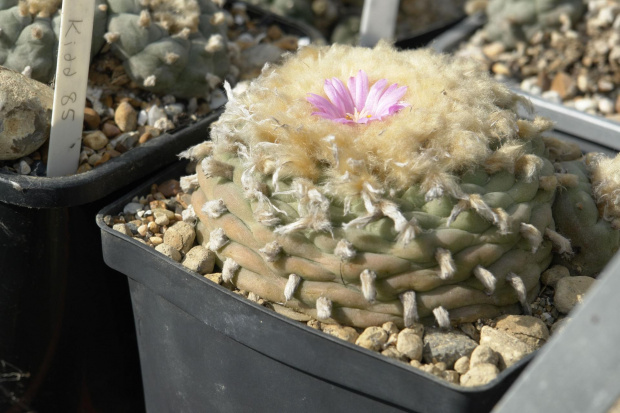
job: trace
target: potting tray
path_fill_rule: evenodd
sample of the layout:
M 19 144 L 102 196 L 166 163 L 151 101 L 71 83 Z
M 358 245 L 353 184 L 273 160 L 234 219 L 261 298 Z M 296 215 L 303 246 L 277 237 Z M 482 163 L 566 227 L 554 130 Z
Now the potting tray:
M 184 175 L 184 163 L 179 163 L 100 211 L 96 220 L 101 229 L 103 253 L 106 264 L 128 276 L 131 294 L 148 412 L 183 411 L 251 412 L 323 411 L 387 412 L 392 411 L 439 412 L 488 412 L 520 373 L 531 357 L 526 358 L 501 373 L 497 379 L 485 386 L 470 388 L 456 386 L 407 365 L 320 332 L 256 304 L 189 270 L 153 249 L 108 227 L 103 221 L 104 215 L 117 215 L 133 197 L 149 193 L 151 183 Z
M 547 117 L 555 122 L 555 129 L 570 135 L 582 138 L 609 148 L 620 150 L 620 123 L 608 120 L 603 117 L 591 115 L 566 106 L 543 99 L 539 96 L 533 95 L 524 91 L 514 82 L 507 81 L 507 84 L 514 92 L 529 98 L 534 106 L 536 114 Z M 445 31 L 431 42 L 429 46 L 439 52 L 454 52 L 461 43 L 466 41 L 471 35 L 485 24 L 487 18 L 482 14 L 478 13 L 468 17 L 450 29 Z

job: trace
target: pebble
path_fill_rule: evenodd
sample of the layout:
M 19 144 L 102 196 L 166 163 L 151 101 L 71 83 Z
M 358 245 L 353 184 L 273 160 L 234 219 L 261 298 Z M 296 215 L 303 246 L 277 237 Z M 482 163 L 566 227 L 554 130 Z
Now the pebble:
M 181 253 L 177 250 L 169 245 L 162 243 L 158 243 L 160 244 L 156 245 L 155 250 L 171 258 L 172 259 L 177 262 L 181 262 Z
M 508 333 L 512 335 L 536 349 L 539 348 L 549 340 L 549 330 L 543 321 L 533 316 L 521 315 L 505 315 L 496 319 L 495 328 Z
M 215 254 L 211 251 L 201 246 L 193 246 L 186 254 L 182 262 L 182 265 L 189 269 L 202 275 L 213 272 L 215 261 Z
M 147 125 L 155 127 L 156 123 L 162 118 L 167 120 L 167 116 L 164 110 L 160 108 L 156 105 L 154 105 L 148 110 L 147 115 Z
M 405 355 L 412 360 L 421 360 L 423 355 L 424 347 L 424 343 L 422 338 L 417 333 L 414 329 L 406 328 L 399 332 L 398 334 L 396 349 L 401 353 Z
M 162 244 L 163 242 L 163 241 L 162 237 L 158 236 L 152 236 L 154 237 L 150 237 L 149 240 L 152 244 L 156 246 Z
M 121 130 L 112 122 L 106 122 L 102 125 L 101 130 L 108 139 L 111 139 L 117 136 L 121 133 Z
M 507 333 L 484 325 L 481 330 L 481 334 L 480 345 L 486 345 L 499 354 L 499 366 L 502 370 L 514 364 L 535 350 L 535 348 Z
M 399 351 L 395 348 L 393 347 L 389 347 L 387 348 L 381 352 L 381 354 L 387 357 L 401 361 L 407 361 L 407 358 Z
M 565 318 L 558 319 L 553 325 L 550 329 L 550 334 L 553 335 L 557 333 L 563 329 L 570 321 L 570 317 L 563 317 Z
M 424 337 L 424 347 L 423 358 L 426 363 L 437 362 L 445 362 L 450 369 L 458 359 L 464 356 L 469 356 L 473 350 L 477 347 L 477 343 L 466 335 L 458 331 L 448 331 L 437 328 L 427 328 Z
M 460 375 L 457 371 L 451 370 L 447 370 L 442 372 L 441 377 L 445 380 L 451 383 L 456 384 L 460 384 Z
M 181 221 L 174 224 L 168 228 L 164 235 L 164 242 L 169 245 L 182 252 L 187 253 L 192 248 L 195 237 L 195 232 L 193 227 L 185 222 Z
M 369 327 L 364 330 L 357 339 L 355 343 L 356 344 L 364 348 L 375 351 L 382 349 L 383 345 L 387 342 L 388 336 L 387 332 L 381 327 L 373 326 L 374 327 Z
M 475 387 L 484 385 L 490 382 L 497 377 L 499 373 L 499 369 L 493 364 L 485 363 L 481 363 L 483 364 L 478 364 L 470 369 L 468 372 L 460 376 L 460 385 L 467 387 Z
M 570 276 L 570 272 L 566 267 L 559 265 L 555 265 L 543 272 L 541 276 L 541 281 L 543 285 L 548 285 L 554 289 L 558 281 L 562 278 Z
M 155 221 L 156 224 L 162 226 L 168 225 L 170 222 L 170 220 L 166 214 L 160 212 L 156 212 L 152 215 L 154 215 Z
M 83 144 L 88 147 L 94 150 L 99 150 L 104 148 L 109 142 L 109 140 L 103 132 L 99 131 L 97 131 L 90 133 L 86 134 L 83 138 Z
M 562 99 L 558 92 L 551 90 L 549 90 L 542 93 L 541 96 L 544 99 L 550 101 L 554 103 L 560 104 L 562 103 Z
M 463 356 L 456 361 L 454 365 L 454 370 L 460 374 L 464 374 L 469 370 L 470 366 L 470 358 L 467 356 Z
M 22 160 L 19 163 L 17 168 L 16 168 L 19 174 L 26 175 L 30 174 L 31 171 L 31 167 L 30 166 L 26 161 Z
M 551 83 L 551 90 L 555 91 L 559 95 L 561 99 L 565 99 L 570 97 L 574 95 L 576 91 L 576 84 L 573 78 L 568 74 L 564 72 L 558 72 L 554 77 Z
M 565 314 L 569 313 L 578 303 L 582 302 L 583 298 L 587 291 L 595 281 L 594 278 L 585 276 L 576 276 L 559 279 L 556 285 L 554 297 L 554 302 L 558 311 Z
M 137 126 L 137 113 L 133 107 L 127 102 L 121 102 L 115 111 L 114 120 L 119 129 L 123 132 L 134 131 Z
M 498 58 L 500 54 L 504 52 L 506 49 L 503 43 L 498 41 L 497 42 L 493 42 L 483 46 L 482 50 L 485 56 L 492 60 L 494 60 Z
M 173 179 L 165 181 L 158 185 L 158 190 L 167 198 L 169 198 L 177 195 L 181 190 L 180 184 L 179 180 Z
M 585 112 L 592 111 L 596 109 L 597 109 L 597 105 L 595 101 L 592 99 L 586 98 L 582 98 L 574 101 L 574 106 L 577 110 Z
M 347 326 L 343 326 L 332 324 L 322 324 L 322 331 L 326 333 L 341 339 L 352 343 L 356 342 L 360 335 L 354 328 Z
M 144 207 L 145 206 L 138 202 L 131 202 L 127 204 L 126 204 L 123 209 L 123 214 L 130 214 L 135 215 L 138 211 L 143 210 Z
M 396 324 L 395 323 L 390 321 L 383 324 L 382 327 L 388 334 L 388 335 L 397 334 L 399 333 L 399 330 Z
M 95 130 L 99 128 L 100 123 L 101 119 L 98 113 L 94 109 L 89 107 L 84 107 L 84 121 L 87 130 Z
M 142 224 L 144 225 L 139 226 L 137 231 L 139 232 L 137 233 L 144 237 L 145 236 L 146 236 L 148 230 L 148 226 L 146 224 Z
M 93 166 L 97 165 L 102 158 L 102 155 L 98 153 L 94 153 L 88 157 L 87 162 L 89 165 Z
M 115 230 L 123 234 L 131 237 L 133 235 L 131 231 L 127 225 L 122 223 L 117 224 L 113 225 L 113 230 Z
M 476 347 L 471 354 L 469 367 L 470 369 L 480 364 L 488 364 L 497 365 L 499 360 L 498 354 L 487 345 L 482 344 Z
M 601 113 L 606 114 L 610 114 L 614 113 L 615 107 L 614 103 L 611 99 L 603 97 L 598 101 L 598 108 Z

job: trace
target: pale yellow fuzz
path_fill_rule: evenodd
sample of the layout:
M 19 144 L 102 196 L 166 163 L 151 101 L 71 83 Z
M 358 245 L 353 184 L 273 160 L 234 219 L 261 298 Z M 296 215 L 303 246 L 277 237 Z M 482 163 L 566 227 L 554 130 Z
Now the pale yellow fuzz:
M 460 197 L 459 178 L 465 172 L 481 167 L 492 173 L 501 170 L 514 171 L 516 163 L 524 154 L 523 145 L 550 127 L 550 123 L 538 118 L 532 122 L 518 117 L 516 110 L 520 103 L 528 108 L 528 103 L 478 69 L 475 63 L 438 54 L 428 50 L 397 51 L 386 44 L 381 44 L 374 49 L 337 45 L 330 47 L 307 47 L 287 57 L 282 65 L 266 68 L 263 73 L 246 91 L 229 102 L 226 111 L 213 127 L 212 136 L 217 146 L 230 149 L 233 142 L 241 142 L 251 153 L 247 166 L 267 175 L 274 173 L 264 169 L 264 165 L 274 165 L 279 171 L 279 179 L 300 177 L 309 179 L 334 197 L 358 196 L 368 185 L 378 197 L 389 190 L 401 192 L 418 183 L 430 198 L 445 194 Z M 323 88 L 325 79 L 336 77 L 346 83 L 349 77 L 356 75 L 361 68 L 368 74 L 370 85 L 383 78 L 391 85 L 395 83 L 408 88 L 402 100 L 410 105 L 392 116 L 365 124 L 341 124 L 311 114 L 315 109 L 306 99 L 310 92 L 326 97 Z
M 610 221 L 620 218 L 620 154 L 613 158 L 608 158 L 600 154 L 589 154 L 586 159 L 591 175 L 592 184 L 597 202 L 604 218 Z

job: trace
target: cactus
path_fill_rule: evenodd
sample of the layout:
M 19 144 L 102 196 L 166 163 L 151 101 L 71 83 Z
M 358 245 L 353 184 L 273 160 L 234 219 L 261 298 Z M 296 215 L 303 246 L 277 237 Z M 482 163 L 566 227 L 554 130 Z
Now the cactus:
M 167 2 L 156 0 L 135 1 L 131 0 L 97 0 L 92 49 L 93 56 L 98 52 L 106 41 L 112 44 L 112 51 L 123 60 L 127 74 L 138 86 L 146 90 L 163 94 L 169 93 L 178 97 L 206 97 L 213 88 L 222 82 L 231 69 L 226 42 L 225 14 L 211 0 L 178 0 Z M 21 72 L 27 71 L 34 79 L 47 83 L 51 81 L 55 73 L 56 58 L 60 17 L 59 10 L 60 0 L 4 0 L 0 5 L 0 64 Z
M 514 48 L 520 40 L 527 42 L 537 33 L 547 30 L 573 24 L 579 20 L 586 10 L 585 3 L 581 0 L 489 0 L 486 10 L 488 17 L 488 22 L 485 26 L 487 41 L 500 41 L 508 48 Z
M 230 90 L 226 111 L 212 129 L 211 140 L 185 153 L 199 161 L 196 170 L 200 188 L 192 196 L 192 203 L 200 222 L 200 238 L 223 262 L 223 278 L 246 290 L 319 318 L 361 327 L 392 321 L 405 327 L 419 320 L 457 323 L 527 309 L 539 289 L 539 277 L 552 260 L 554 250 L 565 257 L 572 254 L 570 241 L 558 232 L 551 211 L 558 186 L 574 178 L 571 174 L 557 173 L 553 167 L 559 152 L 570 153 L 574 148 L 542 138 L 552 123 L 542 118 L 521 119 L 516 108 L 529 103 L 475 68 L 475 63 L 435 54 L 425 50 L 398 52 L 383 44 L 372 50 L 341 45 L 328 48 L 306 47 L 280 65 L 269 69 L 237 97 Z M 348 90 L 340 80 L 349 78 Z

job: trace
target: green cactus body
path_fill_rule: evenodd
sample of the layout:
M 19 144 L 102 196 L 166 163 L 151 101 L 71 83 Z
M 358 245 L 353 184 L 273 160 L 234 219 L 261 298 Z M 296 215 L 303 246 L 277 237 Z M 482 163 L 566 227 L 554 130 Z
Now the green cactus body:
M 373 50 L 344 46 L 325 48 L 307 47 L 278 67 L 269 69 L 240 96 L 230 96 L 226 111 L 212 129 L 212 140 L 190 153 L 211 153 L 196 166 L 200 189 L 193 194 L 192 204 L 201 222 L 199 239 L 217 253 L 223 263 L 223 278 L 240 288 L 323 319 L 361 327 L 391 321 L 407 326 L 418 320 L 432 321 L 435 309 L 447 310 L 452 324 L 529 308 L 528 303 L 538 292 L 540 275 L 552 261 L 552 250 L 570 253 L 570 242 L 556 232 L 552 210 L 558 179 L 542 133 L 552 125 L 541 117 L 529 122 L 516 114 L 522 99 L 474 68 L 474 64 L 420 50 L 400 53 L 382 44 Z M 351 77 L 362 67 L 373 81 L 384 77 L 408 88 L 403 100 L 410 105 L 385 119 L 359 124 L 339 123 L 312 114 L 312 106 L 306 99 L 308 93 L 320 93 L 325 79 Z
M 227 47 L 225 18 L 221 10 L 209 0 L 144 1 L 122 0 L 97 0 L 91 55 L 98 53 L 106 41 L 110 43 L 115 54 L 123 60 L 127 74 L 139 87 L 157 93 L 172 94 L 178 97 L 207 97 L 214 87 L 222 82 L 231 69 Z M 59 0 L 20 3 L 16 0 L 4 0 L 0 5 L 0 65 L 22 72 L 30 71 L 31 77 L 48 84 L 55 74 L 56 59 L 60 20 Z
M 304 0 L 249 0 L 249 3 L 252 4 L 263 7 L 272 12 L 281 15 L 301 20 L 307 23 L 312 23 L 314 19 L 313 12 L 310 1 Z
M 561 26 L 565 17 L 574 23 L 585 13 L 585 3 L 580 0 L 490 0 L 487 7 L 488 22 L 485 26 L 486 37 L 490 41 L 499 41 L 509 48 L 514 48 L 521 41 L 527 42 L 537 33 L 553 28 L 557 28 Z

